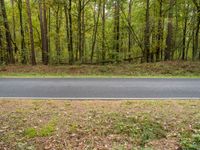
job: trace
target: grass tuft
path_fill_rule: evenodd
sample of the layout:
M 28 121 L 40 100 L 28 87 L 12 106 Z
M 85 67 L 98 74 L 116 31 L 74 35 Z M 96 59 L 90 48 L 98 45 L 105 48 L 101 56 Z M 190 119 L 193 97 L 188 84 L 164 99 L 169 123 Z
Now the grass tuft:
M 37 130 L 34 128 L 27 128 L 26 130 L 25 128 L 24 135 L 29 138 L 33 138 L 37 136 Z
M 200 126 L 197 126 L 197 128 L 190 131 L 184 132 L 182 133 L 181 142 L 181 143 L 183 150 L 199 150 L 200 148 Z
M 57 124 L 55 120 L 53 120 L 49 122 L 43 126 L 38 130 L 37 130 L 34 128 L 29 128 L 25 129 L 24 134 L 25 136 L 29 138 L 42 137 L 46 137 L 52 135 L 56 130 L 56 124 Z
M 139 144 L 143 146 L 150 140 L 165 138 L 166 136 L 166 132 L 162 126 L 162 125 L 148 118 L 140 119 L 133 117 L 131 117 L 121 116 L 119 113 L 117 118 L 113 118 L 113 123 L 114 129 L 113 127 L 113 132 L 119 134 L 123 134 L 127 135 L 131 137 L 135 140 L 138 140 Z

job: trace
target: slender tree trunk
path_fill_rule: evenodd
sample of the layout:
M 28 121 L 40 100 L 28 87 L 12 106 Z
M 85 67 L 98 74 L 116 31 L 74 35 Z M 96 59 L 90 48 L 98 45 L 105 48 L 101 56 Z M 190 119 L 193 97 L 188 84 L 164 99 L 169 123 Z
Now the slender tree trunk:
M 200 54 L 199 43 L 199 38 L 200 24 L 200 7 L 199 5 L 198 12 L 198 16 L 197 23 L 197 27 L 195 37 L 195 43 L 196 47 L 195 45 L 196 51 L 198 51 L 199 51 L 199 61 L 200 59 Z M 198 50 L 198 49 L 199 49 L 199 50 Z
M 192 40 L 192 35 L 189 35 L 190 38 L 188 40 L 186 50 L 186 55 L 185 59 L 188 60 L 188 55 L 190 47 L 190 44 Z
M 7 16 L 5 5 L 4 0 L 0 0 L 2 14 L 4 25 L 6 31 L 6 35 L 7 51 L 7 60 L 5 60 L 9 63 L 14 64 L 15 62 L 14 56 L 13 52 L 12 39 L 9 26 Z
M 185 60 L 185 56 L 186 44 L 186 40 L 187 26 L 187 19 L 184 19 L 184 23 L 183 36 L 183 42 L 182 55 L 182 60 Z
M 161 55 L 160 58 L 161 56 L 160 60 L 164 60 L 164 55 L 165 49 L 163 47 L 163 43 L 164 39 L 163 35 L 164 35 L 165 21 L 165 19 L 163 16 L 162 21 L 162 30 L 161 43 L 161 47 L 160 51 Z
M 96 33 L 95 30 L 96 32 L 96 25 L 97 27 L 96 22 L 97 18 L 96 20 L 97 16 L 96 18 L 96 13 L 97 1 L 96 0 L 94 1 L 93 10 L 93 26 L 94 24 L 92 39 L 92 45 L 90 58 L 90 62 L 93 63 L 94 52 L 95 46 L 95 44 L 96 40 L 95 42 L 96 38 L 95 40 Z
M 33 30 L 32 19 L 32 15 L 30 5 L 30 1 L 28 0 L 26 0 L 27 12 L 28 16 L 29 28 L 30 44 L 31 44 L 31 63 L 32 65 L 36 65 L 35 51 L 34 46 L 34 41 Z
M 48 65 L 49 61 L 49 56 L 48 41 L 48 32 L 47 19 L 47 15 L 46 2 L 47 1 L 43 0 L 43 19 L 44 33 L 44 42 L 45 46 L 44 44 L 45 49 L 44 62 L 45 65 Z
M 51 29 L 51 8 L 49 8 L 48 11 L 48 32 L 50 35 Z M 51 50 L 51 36 L 48 36 L 48 49 L 50 53 Z
M 2 31 L 0 27 L 0 64 L 3 64 L 3 60 L 4 62 L 3 58 L 4 54 L 3 55 L 3 50 L 2 37 Z M 0 14 L 1 16 L 1 12 Z
M 78 36 L 74 37 L 76 38 L 76 46 L 75 57 L 75 61 L 78 61 L 79 57 L 78 59 L 79 55 L 79 37 Z
M 27 60 L 26 56 L 27 56 L 26 52 L 25 39 L 24 31 L 23 24 L 23 18 L 22 11 L 23 7 L 22 4 L 22 0 L 18 0 L 18 6 L 19 12 L 20 26 L 21 40 L 21 60 L 22 64 L 27 64 Z
M 174 54 L 177 58 L 178 55 L 178 58 L 176 59 L 180 59 L 182 54 L 182 47 L 180 46 L 181 42 L 179 45 L 179 40 L 178 36 L 174 36 L 179 34 L 179 15 L 180 17 L 179 12 L 180 14 L 179 9 L 181 9 L 177 6 L 179 5 L 174 5 L 173 8 L 173 36 L 172 45 L 173 49 L 171 49 L 170 61 L 171 60 L 175 59 L 174 58 Z M 176 2 L 175 0 L 174 2 Z
M 70 33 L 69 28 L 69 14 L 68 16 L 69 11 L 69 7 L 68 0 L 64 6 L 65 18 L 65 23 L 66 33 L 67 39 L 66 37 L 68 50 L 69 56 L 69 61 L 70 59 L 70 42 L 69 31 Z
M 99 22 L 99 18 L 101 10 L 101 0 L 99 0 L 98 9 L 97 14 L 97 18 L 95 14 L 96 14 L 96 3 L 95 1 L 94 10 L 94 24 L 93 39 L 92 47 L 91 58 L 91 64 L 93 61 L 94 52 L 95 50 L 96 40 L 98 29 Z
M 74 63 L 74 59 L 73 48 L 73 31 L 72 20 L 72 16 L 71 12 L 72 8 L 72 0 L 69 0 L 69 8 L 68 12 L 69 18 L 69 36 L 70 50 L 70 58 L 69 63 L 72 64 Z
M 65 11 L 66 23 L 67 39 L 68 47 L 69 59 L 69 63 L 71 66 L 74 62 L 73 46 L 73 37 L 72 22 L 72 16 L 71 12 L 72 4 L 72 0 L 69 0 L 67 4 L 65 6 Z
M 192 59 L 194 62 L 196 54 L 195 53 L 196 49 L 195 51 L 195 28 L 193 28 L 192 35 Z
M 132 41 L 130 28 L 127 29 L 129 29 L 128 32 L 128 57 L 130 63 L 131 57 L 131 53 L 132 45 Z M 131 25 L 132 21 L 132 8 L 133 0 L 130 0 L 129 3 L 128 19 L 129 25 Z
M 165 61 L 170 60 L 171 60 L 171 58 L 173 47 L 173 10 L 174 0 L 170 0 L 170 8 L 168 18 L 168 26 L 167 37 L 166 42 L 165 57 Z
M 79 57 L 79 61 L 83 62 L 82 61 L 82 16 L 81 18 L 82 14 L 82 5 L 81 0 L 79 0 L 78 3 L 78 21 L 77 19 L 78 23 L 77 26 L 78 24 L 78 45 Z
M 42 44 L 42 61 L 44 65 L 48 65 L 48 58 L 49 60 L 48 55 L 49 55 L 48 52 L 48 34 L 47 36 L 48 32 L 47 22 L 46 11 L 46 7 L 45 0 L 41 1 L 43 0 L 40 0 L 39 3 L 40 16 L 39 14 L 40 22 L 41 36 Z
M 82 27 L 82 34 L 81 32 L 82 36 L 81 34 L 82 39 L 81 48 L 82 46 L 81 51 L 82 49 L 81 54 L 80 60 L 82 64 L 84 62 L 85 54 L 85 0 L 82 0 L 82 9 L 81 7 L 82 11 L 81 10 L 82 14 L 82 17 L 81 15 L 82 19 L 81 18 L 82 21 L 81 26 L 82 24 L 81 29 Z
M 4 62 L 4 55 L 3 42 L 3 37 L 1 25 L 2 25 L 2 20 L 0 20 L 0 64 L 3 64 Z M 2 8 L 1 10 L 1 4 L 0 6 L 0 16 L 2 16 L 2 10 L 1 12 Z
M 187 7 L 185 3 L 185 5 L 185 12 L 184 21 L 183 36 L 183 41 L 182 56 L 182 60 L 185 60 L 186 54 L 186 42 L 187 30 L 188 16 L 188 9 L 189 5 L 187 3 Z
M 194 35 L 195 33 L 194 38 L 194 44 L 193 47 L 194 45 L 193 50 L 193 59 L 194 61 L 197 57 L 199 46 L 199 38 L 200 24 L 200 4 L 198 0 L 193 0 L 193 2 L 197 10 L 197 20 L 196 27 L 196 31 L 193 32 L 195 32 Z M 200 59 L 200 49 L 199 51 L 199 61 Z
M 12 19 L 13 31 L 12 29 L 13 35 L 13 39 L 14 41 L 13 42 L 16 42 L 16 25 L 15 16 L 14 4 L 14 0 L 11 0 L 12 12 Z M 15 52 L 16 53 L 18 49 L 17 50 L 16 43 L 15 44 L 14 50 Z
M 144 35 L 145 33 L 144 40 L 144 58 L 146 62 L 150 62 L 150 1 L 148 0 L 146 2 L 146 24 L 145 31 Z
M 115 4 L 114 5 L 115 9 L 114 20 L 114 57 L 115 61 L 117 61 L 118 63 L 119 59 L 120 43 L 120 0 L 115 0 Z
M 43 19 L 43 12 L 42 8 L 43 10 L 42 6 L 42 2 L 43 1 L 39 0 L 39 16 L 40 24 L 41 38 L 41 44 L 42 48 L 41 46 L 42 50 L 42 61 L 44 65 L 44 57 L 45 53 L 44 48 L 44 34 Z
M 163 20 L 162 22 L 163 18 L 163 0 L 159 0 L 159 14 L 158 25 L 157 38 L 157 42 L 156 55 L 156 59 L 157 63 L 159 60 L 160 62 L 162 50 L 162 44 L 163 40 L 162 42 L 163 36 L 163 29 L 162 25 L 163 26 L 162 24 Z
M 105 47 L 105 22 L 106 20 L 105 15 L 106 11 L 105 13 L 106 7 L 105 9 L 106 5 L 106 0 L 103 0 L 102 8 L 103 6 L 102 11 L 102 61 L 104 62 L 106 58 L 106 53 L 105 50 L 106 52 Z
M 58 6 L 56 12 L 56 31 L 55 44 L 57 55 L 57 63 L 60 64 L 61 62 L 61 54 L 60 39 L 60 22 L 61 18 L 58 16 L 60 16 L 59 12 L 60 13 L 59 9 L 60 11 L 60 6 Z

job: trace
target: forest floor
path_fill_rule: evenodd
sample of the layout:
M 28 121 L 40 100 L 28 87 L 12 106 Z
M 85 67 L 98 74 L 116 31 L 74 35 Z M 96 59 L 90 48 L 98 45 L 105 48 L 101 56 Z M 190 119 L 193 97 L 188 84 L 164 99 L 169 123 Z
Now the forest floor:
M 182 61 L 171 61 L 169 62 L 164 62 L 144 64 L 124 64 L 102 65 L 76 65 L 72 66 L 66 65 L 60 66 L 56 66 L 48 65 L 50 66 L 39 65 L 35 66 L 25 65 L 18 65 L 0 66 L 0 77 L 200 77 L 200 62 Z
M 18 149 L 23 150 L 46 149 L 44 150 L 56 149 L 91 150 L 89 149 L 108 150 L 158 150 L 187 150 L 185 149 L 199 150 L 200 144 L 200 101 L 131 101 L 66 101 L 24 100 L 0 100 L 0 149 Z

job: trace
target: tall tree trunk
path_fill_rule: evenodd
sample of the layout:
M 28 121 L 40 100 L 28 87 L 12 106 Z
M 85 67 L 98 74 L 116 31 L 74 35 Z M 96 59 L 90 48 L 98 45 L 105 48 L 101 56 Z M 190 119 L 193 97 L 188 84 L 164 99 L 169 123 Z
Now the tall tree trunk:
M 16 42 L 16 26 L 15 15 L 14 4 L 14 0 L 11 0 L 12 14 L 12 19 L 13 31 L 12 29 L 13 35 L 13 39 L 14 41 L 12 42 Z M 17 50 L 16 44 L 15 44 L 14 50 L 16 54 Z
M 182 47 L 180 45 L 178 36 L 174 36 L 174 35 L 178 35 L 179 33 L 179 23 L 180 25 L 179 21 L 180 17 L 179 18 L 180 14 L 179 16 L 180 11 L 178 5 L 174 5 L 173 8 L 173 37 L 172 44 L 173 50 L 172 48 L 171 53 L 170 60 L 173 60 L 175 55 L 177 58 L 177 55 L 179 60 L 181 57 L 182 49 L 181 49 Z
M 7 16 L 5 5 L 4 0 L 0 0 L 2 14 L 4 25 L 6 31 L 4 32 L 6 32 L 6 36 L 7 50 L 7 60 L 5 60 L 9 63 L 14 64 L 15 62 L 14 56 L 13 52 L 12 39 L 9 26 Z
M 170 8 L 168 16 L 168 26 L 167 37 L 166 42 L 165 57 L 165 61 L 170 60 L 171 60 L 171 58 L 173 47 L 173 12 L 174 0 L 170 0 L 170 6 L 169 6 Z
M 41 33 L 42 47 L 42 61 L 44 65 L 48 65 L 48 58 L 49 60 L 48 55 L 49 55 L 48 52 L 48 35 L 47 37 L 48 32 L 47 29 L 48 31 L 47 22 L 46 11 L 46 7 L 45 0 L 40 0 L 39 3 L 39 8 L 40 14 L 39 12 L 40 24 Z
M 131 57 L 131 53 L 132 45 L 132 41 L 130 28 L 127 29 L 129 29 L 128 32 L 128 59 L 130 63 Z M 133 24 L 132 23 L 132 8 L 133 0 L 130 0 L 129 3 L 128 19 L 129 25 Z
M 60 19 L 60 14 L 58 13 L 60 13 L 59 9 L 60 11 L 60 6 L 58 6 L 56 12 L 56 33 L 55 40 L 55 44 L 57 55 L 57 63 L 60 64 L 61 62 L 61 53 L 60 38 L 60 23 L 61 17 Z
M 25 43 L 25 38 L 23 24 L 23 18 L 22 11 L 23 7 L 22 4 L 22 0 L 18 0 L 18 6 L 19 12 L 20 26 L 21 40 L 21 60 L 22 64 L 26 64 L 27 62 L 27 60 L 26 55 L 27 57 Z
M 71 66 L 74 62 L 73 46 L 73 37 L 72 22 L 72 16 L 71 12 L 72 6 L 72 0 L 68 0 L 64 8 L 65 10 L 66 23 L 67 39 L 68 47 L 69 59 L 69 63 Z
M 73 46 L 73 33 L 72 18 L 71 10 L 72 8 L 72 0 L 69 0 L 69 8 L 68 12 L 69 18 L 69 40 L 70 46 L 69 53 L 70 55 L 69 64 L 73 64 L 74 62 Z
M 4 60 L 2 59 L 4 58 L 3 55 L 4 57 L 3 50 L 2 37 L 2 31 L 0 26 L 0 64 L 4 64 L 3 63 Z M 0 14 L 1 16 L 1 12 Z
M 154 56 L 156 56 L 154 51 L 156 48 L 156 46 L 157 42 L 156 44 L 157 39 L 156 26 L 156 19 L 157 13 L 156 4 L 154 4 L 153 7 L 153 18 L 150 20 L 152 20 L 151 27 L 151 38 L 150 36 L 151 42 L 150 40 L 152 51 L 150 51 L 150 62 L 153 63 L 154 61 Z
M 106 8 L 106 0 L 103 0 L 102 9 L 102 61 L 104 62 L 106 58 L 105 42 L 105 25 L 106 17 L 105 19 L 106 16 L 105 15 L 106 11 L 105 13 L 106 9 L 105 6 Z
M 51 9 L 49 6 L 48 13 L 48 32 L 50 35 L 51 29 Z M 50 53 L 51 50 L 51 36 L 48 36 L 48 49 Z
M 200 53 L 199 42 L 199 38 L 200 24 L 200 8 L 199 6 L 198 15 L 198 20 L 196 34 L 196 45 L 197 51 L 199 48 L 199 61 L 200 59 Z
M 40 24 L 41 38 L 41 44 L 42 48 L 41 46 L 42 52 L 42 61 L 44 65 L 44 57 L 45 53 L 44 48 L 44 34 L 43 19 L 43 11 L 42 4 L 42 0 L 39 0 L 39 16 Z
M 65 19 L 65 23 L 66 35 L 67 39 L 66 37 L 68 50 L 69 56 L 69 61 L 70 59 L 70 44 L 69 40 L 70 42 L 69 31 L 69 14 L 68 16 L 69 10 L 69 5 L 67 0 L 66 3 L 64 6 Z
M 78 25 L 77 23 L 78 27 L 77 26 L 78 30 L 78 36 L 77 34 L 78 38 L 78 45 L 79 57 L 79 61 L 83 62 L 82 61 L 82 16 L 81 18 L 82 14 L 82 5 L 81 0 L 78 0 L 78 21 L 77 19 Z
M 146 24 L 145 31 L 144 36 L 145 34 L 144 39 L 144 56 L 145 62 L 150 62 L 150 1 L 148 0 L 146 0 Z
M 120 0 L 115 0 L 114 3 L 115 10 L 114 19 L 114 57 L 115 61 L 117 61 L 118 63 L 119 59 L 120 43 Z
M 32 19 L 32 15 L 30 5 L 30 1 L 28 0 L 26 0 L 27 12 L 28 16 L 29 28 L 30 44 L 31 44 L 31 63 L 32 65 L 36 65 L 35 51 L 34 46 L 34 41 L 33 30 Z
M 199 4 L 198 0 L 193 0 L 193 2 L 197 10 L 196 13 L 197 11 L 197 19 L 196 28 L 194 40 L 193 56 L 193 60 L 195 60 L 197 57 L 199 46 L 199 38 L 200 24 L 200 2 Z M 199 61 L 200 59 L 200 49 L 199 51 Z
M 159 13 L 158 26 L 157 37 L 157 41 L 156 56 L 156 60 L 157 62 L 160 61 L 161 57 L 162 49 L 163 35 L 163 26 L 162 24 L 163 20 L 162 22 L 163 18 L 163 0 L 159 0 Z
M 83 63 L 85 58 L 84 59 L 85 55 L 84 57 L 85 53 L 85 0 L 82 0 L 82 9 L 81 7 L 82 11 L 82 17 L 81 15 L 82 19 L 81 18 L 82 22 L 81 24 L 82 26 L 81 25 L 82 31 L 82 36 L 81 34 L 82 39 L 81 48 L 82 46 L 81 50 L 82 50 L 80 59 L 81 63 Z
M 183 34 L 183 43 L 182 47 L 183 45 L 182 52 L 182 60 L 185 60 L 185 56 L 187 56 L 185 54 L 186 50 L 185 52 L 186 48 L 186 40 L 187 26 L 187 20 L 185 17 L 184 21 L 184 25 Z
M 95 50 L 96 40 L 98 29 L 99 22 L 99 18 L 101 10 L 101 0 L 99 0 L 98 9 L 98 11 L 96 12 L 96 9 L 97 5 L 96 7 L 96 3 L 95 1 L 94 10 L 94 24 L 93 39 L 92 45 L 91 60 L 91 64 L 93 61 L 94 52 Z M 96 14 L 97 13 L 97 17 Z
M 183 36 L 183 41 L 182 56 L 182 60 L 185 60 L 186 54 L 186 42 L 187 30 L 188 16 L 188 9 L 189 5 L 187 3 L 186 5 L 186 0 L 184 6 L 185 8 L 184 21 Z
M 44 63 L 46 65 L 48 65 L 49 61 L 49 56 L 48 41 L 48 32 L 47 17 L 47 13 L 46 2 L 47 1 L 43 0 L 43 19 L 44 33 L 44 45 L 45 43 L 44 48 L 45 48 Z
M 195 50 L 196 52 L 195 47 L 195 28 L 193 28 L 192 33 L 192 59 L 194 62 L 195 58 L 196 55 L 195 52 L 196 54 Z
M 197 29 L 196 29 L 196 34 L 195 34 L 195 45 L 197 45 L 195 46 L 196 51 L 199 51 L 199 60 L 200 60 L 200 49 L 199 49 L 199 31 L 200 31 L 200 6 L 198 7 Z M 199 49 L 199 50 L 198 50 Z

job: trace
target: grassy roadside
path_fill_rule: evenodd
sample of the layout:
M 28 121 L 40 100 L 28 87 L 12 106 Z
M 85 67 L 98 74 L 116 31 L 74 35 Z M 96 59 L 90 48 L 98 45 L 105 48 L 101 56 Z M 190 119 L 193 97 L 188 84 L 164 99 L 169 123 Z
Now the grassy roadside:
M 19 101 L 13 100 L 0 100 L 0 149 L 25 149 L 29 150 L 40 149 L 79 149 L 83 150 L 98 149 L 123 150 L 127 149 L 134 150 L 175 150 L 179 149 L 188 150 L 199 150 L 200 144 L 200 101 L 132 101 L 59 101 L 31 100 L 27 101 L 23 100 Z
M 121 78 L 158 78 L 156 77 L 163 78 L 175 78 L 173 77 L 182 78 L 200 78 L 200 62 L 181 62 L 183 61 L 177 62 L 165 62 L 145 64 L 126 64 L 106 65 L 102 66 L 98 65 L 90 65 L 58 66 L 44 66 L 40 65 L 36 66 L 28 66 L 18 65 L 0 66 L 0 77 L 5 78 L 3 77 L 8 77 L 12 78 L 16 77 L 20 78 L 21 77 L 26 77 L 31 78 L 38 77 L 49 78 L 56 77 L 61 78 L 65 77 L 70 78 L 77 78 L 75 77 L 82 78 L 89 77 L 94 78 L 98 78 L 105 77 L 112 78 L 112 77 L 116 78 L 120 77 Z

